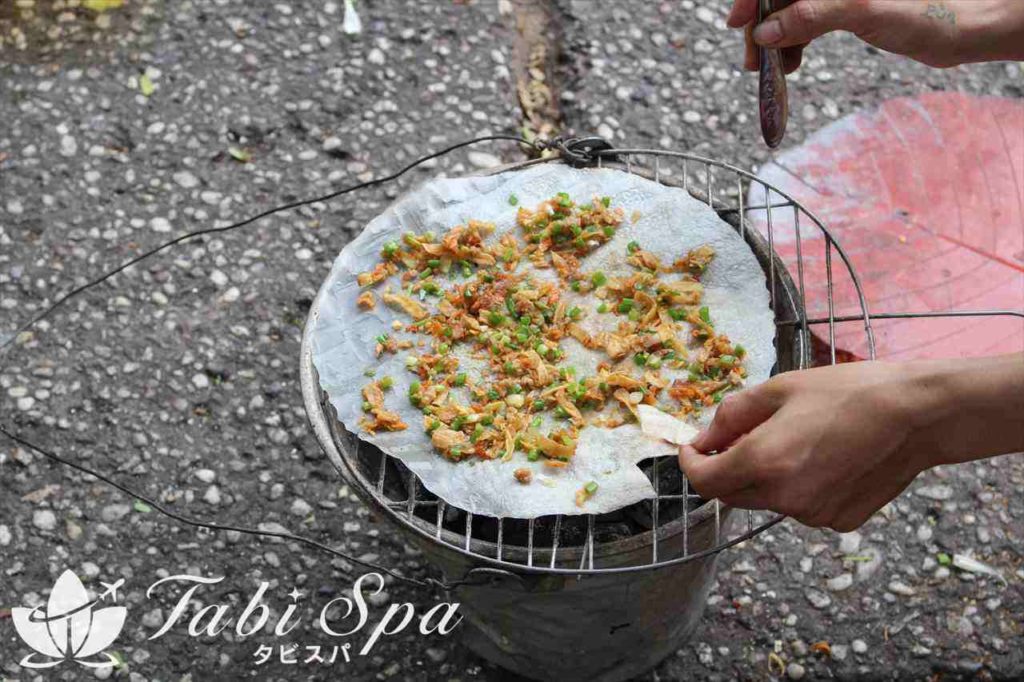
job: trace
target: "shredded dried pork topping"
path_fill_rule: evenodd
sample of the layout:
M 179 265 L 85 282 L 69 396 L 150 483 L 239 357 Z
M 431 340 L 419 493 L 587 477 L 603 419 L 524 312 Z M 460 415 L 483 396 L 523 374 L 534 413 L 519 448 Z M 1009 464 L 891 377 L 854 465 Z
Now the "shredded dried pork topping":
M 653 405 L 680 417 L 719 401 L 724 393 L 742 384 L 744 349 L 716 331 L 708 308 L 701 305 L 703 294 L 700 278 L 715 256 L 710 245 L 697 248 L 667 266 L 637 243 L 629 243 L 626 258 L 635 271 L 624 278 L 584 269 L 586 256 L 613 238 L 624 217 L 606 196 L 581 205 L 562 192 L 532 209 L 518 208 L 517 218 L 523 240 L 510 233 L 488 243 L 495 226 L 472 220 L 441 235 L 407 233 L 401 240 L 384 243 L 381 263 L 357 279 L 367 291 L 399 272 L 402 291 L 383 290 L 380 300 L 409 319 L 401 330 L 419 341 L 397 340 L 384 333 L 376 339 L 376 354 L 411 349 L 405 366 L 416 375 L 406 398 L 423 413 L 422 424 L 438 453 L 451 460 L 513 458 L 517 454 L 556 468 L 565 466 L 574 455 L 580 430 L 587 425 L 613 427 L 637 418 L 637 405 Z M 384 391 L 392 381 L 388 377 L 364 387 L 365 429 L 405 429 L 399 417 L 383 408 Z M 565 363 L 561 342 L 569 336 L 605 356 L 592 376 L 582 376 Z M 460 369 L 454 347 L 467 345 L 474 356 L 486 362 L 485 377 L 473 377 Z M 610 315 L 613 330 L 590 334 L 578 322 L 591 315 Z M 566 289 L 585 295 L 592 306 L 567 304 Z M 576 495 L 581 506 L 596 490 L 596 483 Z M 665 368 L 687 378 L 670 380 L 662 375 Z M 540 269 L 556 271 L 557 279 L 538 277 Z M 374 297 L 362 295 L 359 304 L 367 310 Z M 516 479 L 526 484 L 530 479 L 518 473 Z

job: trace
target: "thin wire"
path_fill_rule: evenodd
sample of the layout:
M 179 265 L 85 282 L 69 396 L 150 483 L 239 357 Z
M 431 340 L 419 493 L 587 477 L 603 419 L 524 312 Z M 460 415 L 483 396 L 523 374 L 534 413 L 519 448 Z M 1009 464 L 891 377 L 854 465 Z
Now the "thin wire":
M 178 522 L 194 527 L 220 531 L 234 531 L 249 535 L 279 538 L 301 543 L 328 553 L 345 560 L 388 575 L 397 580 L 421 587 L 446 586 L 438 581 L 431 579 L 421 580 L 404 576 L 389 569 L 357 558 L 311 539 L 287 532 L 269 531 L 198 520 L 183 516 L 165 507 L 154 499 L 136 491 L 96 470 L 69 460 L 27 440 L 0 424 L 0 433 L 16 443 L 37 453 L 55 462 L 91 476 L 129 496 L 138 499 L 159 513 Z
M 0 345 L 0 351 L 4 351 L 22 334 L 46 318 L 54 311 L 70 300 L 104 282 L 130 267 L 173 246 L 200 236 L 225 232 L 249 225 L 266 217 L 285 211 L 316 203 L 328 201 L 348 193 L 394 181 L 416 167 L 428 161 L 445 155 L 464 147 L 483 142 L 501 140 L 515 141 L 537 150 L 543 149 L 544 145 L 538 144 L 517 136 L 497 134 L 481 137 L 458 143 L 418 159 L 391 175 L 374 179 L 315 197 L 299 200 L 271 208 L 227 226 L 206 228 L 183 234 L 138 255 L 96 278 L 73 289 L 59 298 L 52 304 L 17 328 L 10 337 Z

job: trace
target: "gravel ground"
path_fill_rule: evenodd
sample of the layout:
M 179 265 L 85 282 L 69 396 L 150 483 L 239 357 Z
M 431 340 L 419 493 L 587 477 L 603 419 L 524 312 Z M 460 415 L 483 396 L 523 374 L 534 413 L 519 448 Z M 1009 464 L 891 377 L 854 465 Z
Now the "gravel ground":
M 360 2 L 365 32 L 356 39 L 341 32 L 341 2 L 278 3 L 136 1 L 97 20 L 86 10 L 55 11 L 37 20 L 12 22 L 10 5 L 0 6 L 0 79 L 0 335 L 8 334 L 46 299 L 184 230 L 222 224 L 274 205 L 396 169 L 419 153 L 475 134 L 516 131 L 519 115 L 509 71 L 512 23 L 493 2 Z M 404 186 L 442 170 L 452 175 L 520 156 L 500 145 L 440 161 L 398 185 L 272 217 L 238 231 L 190 243 L 125 272 L 20 338 L 0 367 L 0 414 L 6 425 L 143 490 L 181 513 L 228 523 L 279 525 L 421 577 L 429 574 L 421 557 L 394 539 L 340 481 L 307 429 L 295 370 L 305 311 L 336 252 Z M 924 678 L 933 674 L 1017 678 L 1024 675 L 1021 641 L 1024 462 L 1019 457 L 932 472 L 860 530 L 846 536 L 786 524 L 724 555 L 702 630 L 649 678 L 766 678 L 775 652 L 790 677 Z M 369 655 L 336 666 L 254 664 L 258 644 L 279 642 L 267 633 L 239 641 L 230 629 L 215 637 L 191 638 L 182 626 L 155 641 L 146 639 L 172 611 L 176 593 L 144 594 L 156 578 L 184 572 L 225 578 L 198 593 L 204 603 L 225 602 L 236 616 L 262 580 L 276 620 L 297 587 L 303 624 L 288 637 L 301 645 L 334 645 L 313 627 L 320 605 L 349 588 L 349 565 L 297 546 L 194 530 L 165 520 L 105 486 L 3 442 L 0 451 L 0 676 L 37 679 L 17 663 L 26 652 L 3 609 L 38 602 L 66 567 L 90 583 L 123 577 L 130 620 L 115 647 L 126 663 L 115 675 L 140 680 L 269 678 L 274 679 L 508 679 L 448 638 L 403 634 L 381 640 Z M 726 2 L 605 3 L 561 0 L 567 46 L 563 103 L 569 125 L 625 143 L 687 149 L 753 168 L 768 158 L 757 136 L 754 80 L 738 72 L 739 36 L 721 30 Z M 940 89 L 1022 97 L 1024 71 L 1003 63 L 936 72 L 879 54 L 844 36 L 817 44 L 793 86 L 790 146 L 839 116 L 897 95 Z M 1004 574 L 1009 584 L 939 565 L 938 554 L 972 551 Z M 370 606 L 376 619 L 387 602 L 412 602 L 422 613 L 436 597 L 394 582 Z M 82 670 L 65 665 L 39 678 L 77 679 Z M 828 641 L 831 657 L 813 644 Z

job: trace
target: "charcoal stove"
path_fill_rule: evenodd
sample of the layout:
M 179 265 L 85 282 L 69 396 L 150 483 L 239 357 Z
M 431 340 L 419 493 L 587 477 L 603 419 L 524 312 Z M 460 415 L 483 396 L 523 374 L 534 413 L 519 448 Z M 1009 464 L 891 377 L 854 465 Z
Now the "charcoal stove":
M 772 513 L 734 510 L 693 493 L 672 457 L 643 463 L 657 496 L 609 514 L 543 517 L 531 520 L 484 518 L 453 507 L 428 492 L 401 462 L 362 440 L 341 425 L 319 383 L 309 343 L 319 312 L 315 304 L 306 323 L 301 353 L 301 381 L 305 405 L 316 436 L 333 465 L 361 499 L 440 570 L 461 604 L 463 638 L 471 650 L 507 669 L 534 679 L 622 680 L 643 672 L 680 647 L 696 627 L 713 580 L 717 553 L 767 530 L 783 518 Z M 776 373 L 807 368 L 812 362 L 810 324 L 828 323 L 830 341 L 834 340 L 835 313 L 831 295 L 833 257 L 842 263 L 836 274 L 848 277 L 859 295 L 865 334 L 873 358 L 874 348 L 869 313 L 857 278 L 846 255 L 819 219 L 789 196 L 745 171 L 725 163 L 682 152 L 607 148 L 589 150 L 586 155 L 566 153 L 493 170 L 498 173 L 539 163 L 582 163 L 615 168 L 683 189 L 708 204 L 746 240 L 765 272 L 776 323 Z M 805 314 L 803 268 L 799 260 L 795 279 L 774 250 L 779 225 L 792 232 L 799 250 L 803 231 L 813 231 L 825 250 L 829 281 L 829 319 L 810 321 Z M 764 202 L 749 202 L 750 187 L 763 188 Z

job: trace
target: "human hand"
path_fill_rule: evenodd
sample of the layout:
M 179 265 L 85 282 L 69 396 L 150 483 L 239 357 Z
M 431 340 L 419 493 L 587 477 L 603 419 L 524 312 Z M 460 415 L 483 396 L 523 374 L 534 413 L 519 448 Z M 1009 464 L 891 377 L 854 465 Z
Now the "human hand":
M 975 360 L 935 361 L 895 364 L 876 362 L 852 363 L 778 375 L 765 383 L 730 396 L 721 404 L 711 426 L 691 444 L 680 449 L 679 463 L 695 491 L 706 499 L 720 498 L 724 503 L 741 508 L 774 510 L 811 526 L 826 526 L 844 532 L 858 528 L 876 511 L 903 491 L 920 472 L 935 465 L 1024 450 L 1024 354 Z M 700 453 L 719 451 L 711 457 Z
M 777 11 L 755 28 L 758 0 L 736 0 L 726 23 L 733 28 L 747 28 L 745 68 L 755 71 L 758 67 L 758 45 L 782 49 L 787 74 L 800 66 L 804 48 L 815 39 L 832 31 L 848 31 L 877 48 L 906 56 L 933 67 L 948 67 L 970 62 L 1004 59 L 1024 59 L 1024 2 L 1017 0 L 776 0 Z

